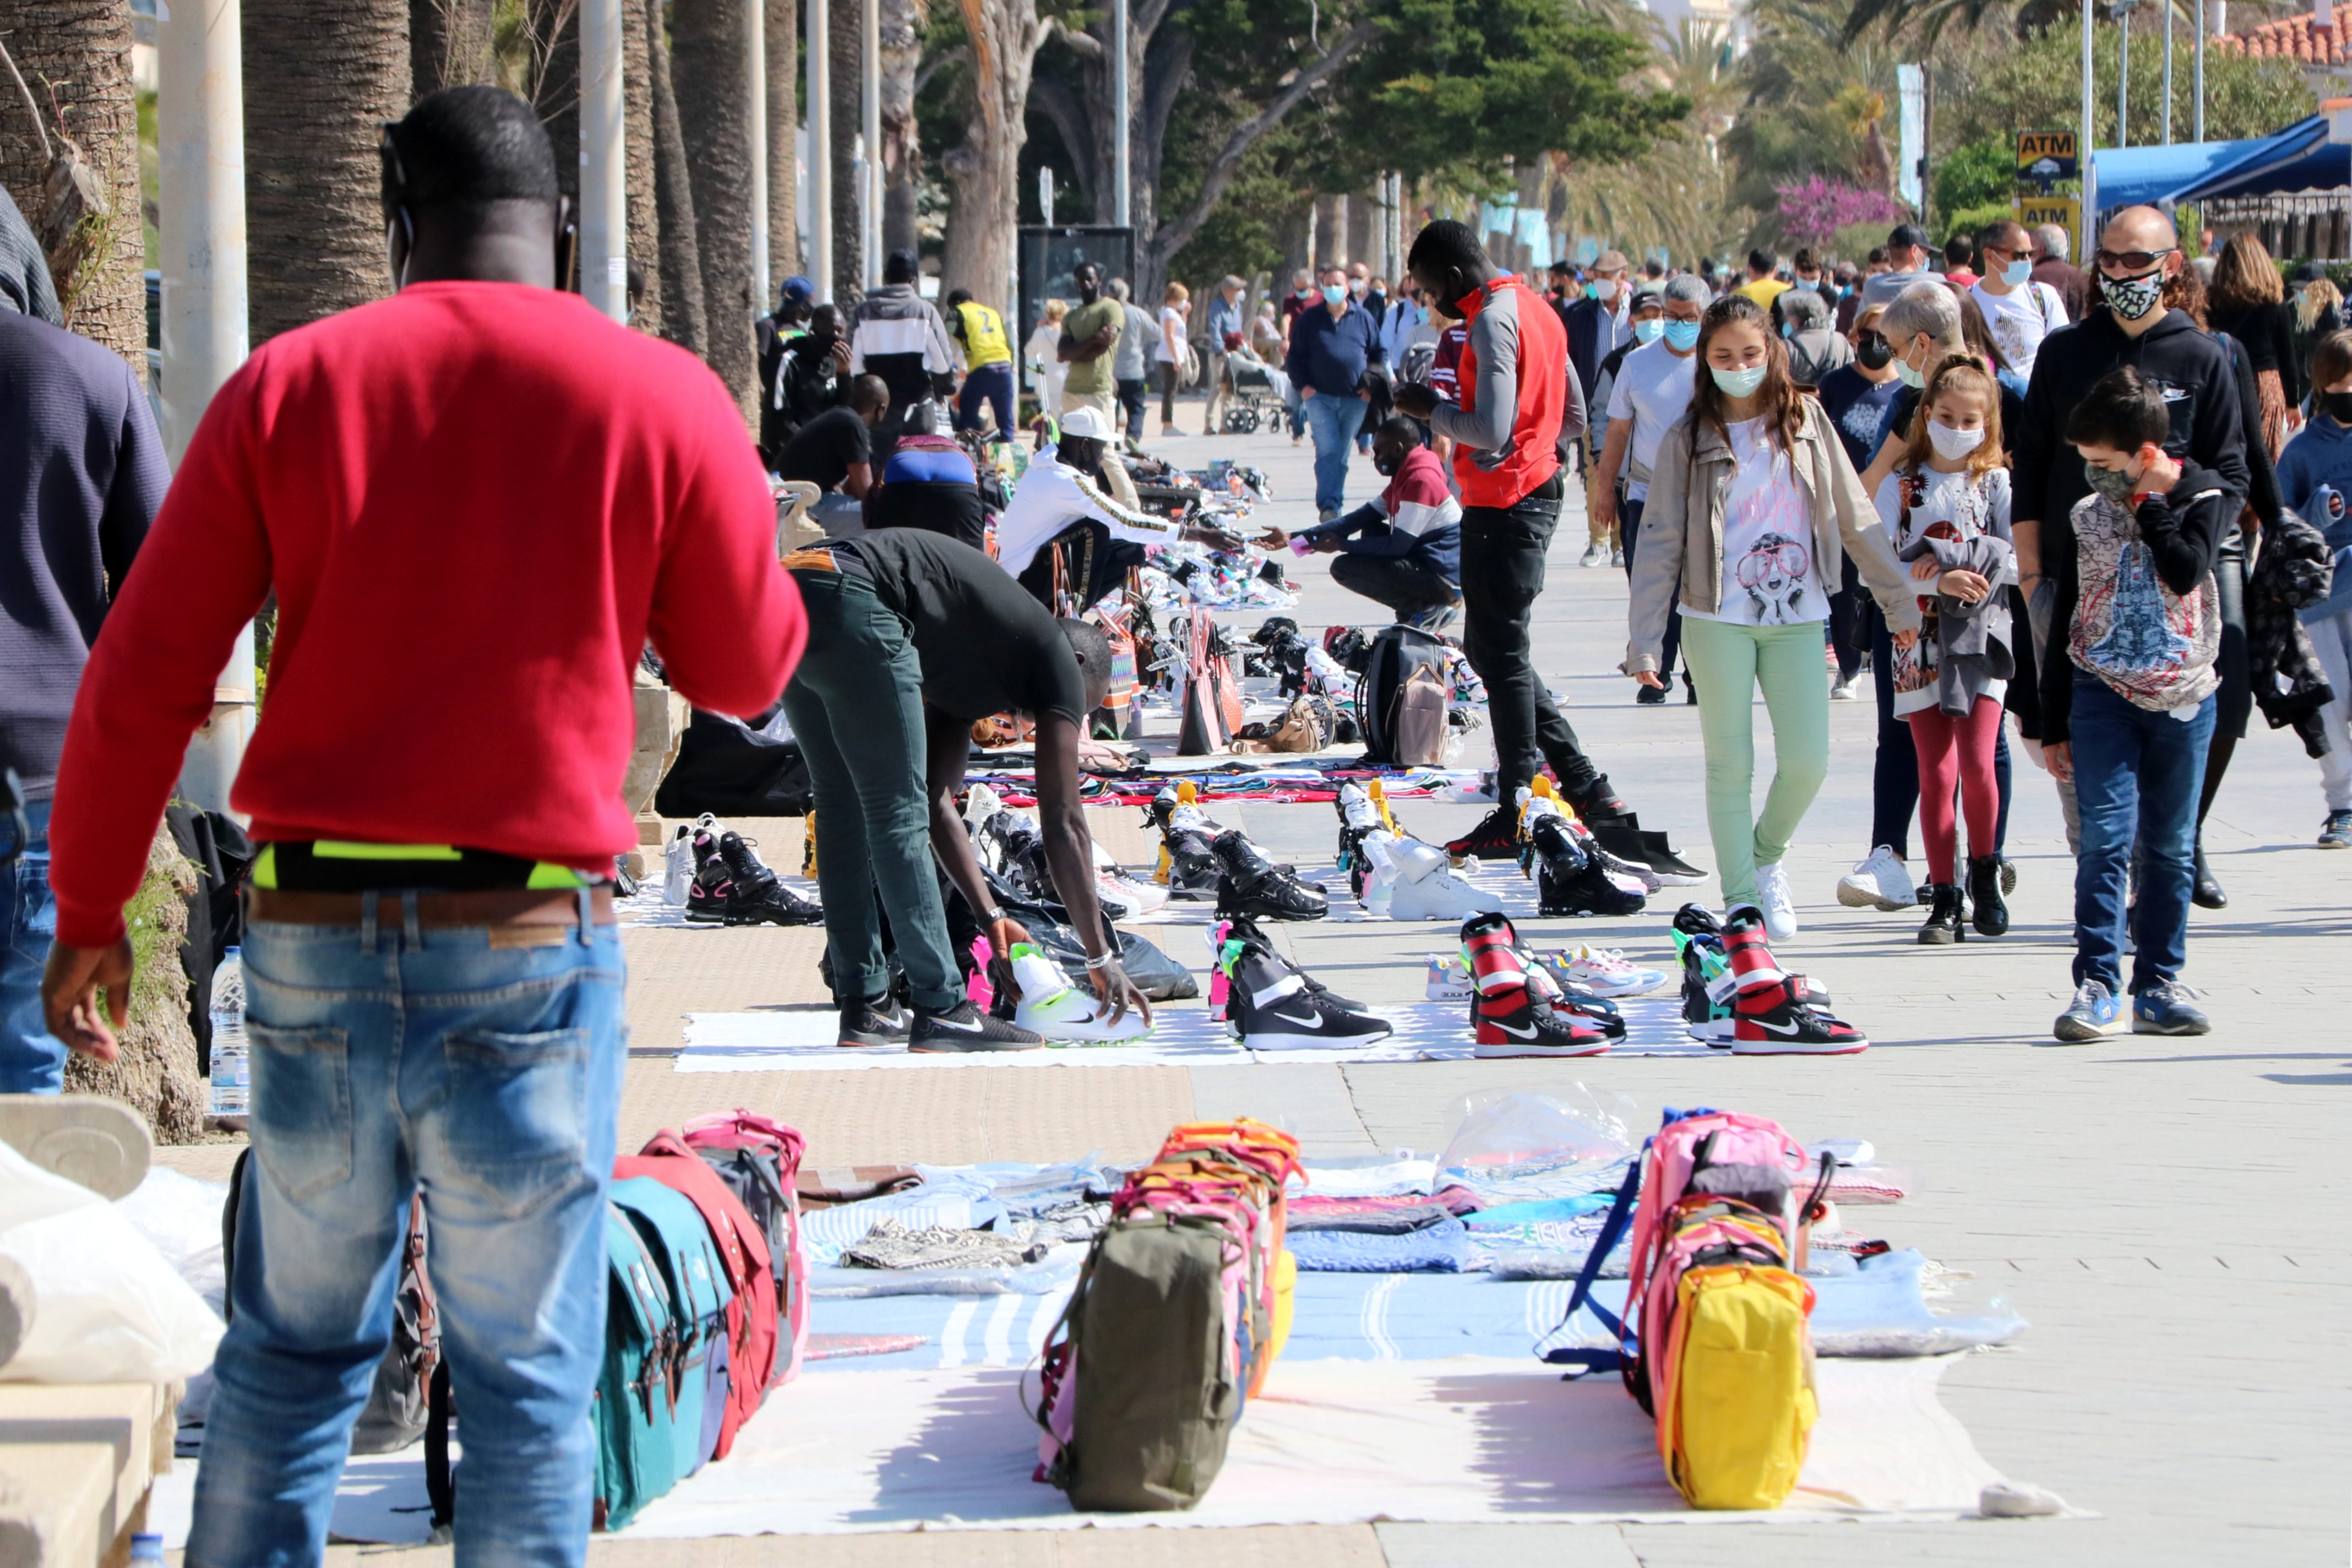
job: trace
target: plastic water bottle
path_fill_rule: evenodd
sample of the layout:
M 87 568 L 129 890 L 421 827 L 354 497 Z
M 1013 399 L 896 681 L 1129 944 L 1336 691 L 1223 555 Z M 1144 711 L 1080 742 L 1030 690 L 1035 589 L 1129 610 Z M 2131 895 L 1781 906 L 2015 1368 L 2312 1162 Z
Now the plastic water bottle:
M 211 1024 L 210 1114 L 225 1125 L 236 1130 L 245 1130 L 249 1111 L 250 1069 L 245 1026 L 245 987 L 240 947 L 230 947 L 214 973 L 209 1005 Z

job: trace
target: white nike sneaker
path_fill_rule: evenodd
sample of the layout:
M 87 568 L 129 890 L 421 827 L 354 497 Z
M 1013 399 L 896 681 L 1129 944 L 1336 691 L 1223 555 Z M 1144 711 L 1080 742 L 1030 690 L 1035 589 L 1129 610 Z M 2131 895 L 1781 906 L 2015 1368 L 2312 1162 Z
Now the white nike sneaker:
M 1163 908 L 1170 897 L 1167 888 L 1142 881 L 1128 874 L 1098 840 L 1092 847 L 1096 873 L 1097 897 L 1107 916 L 1115 921 L 1129 919 Z
M 1758 904 L 1764 917 L 1767 937 L 1775 942 L 1787 941 L 1794 937 L 1800 928 L 1788 878 L 1783 865 L 1778 862 L 1769 865 L 1759 865 L 1756 871 Z
M 1836 891 L 1839 903 L 1849 908 L 1873 908 L 1890 912 L 1898 912 L 1916 907 L 1916 889 L 1904 861 L 1894 855 L 1890 846 L 1879 845 L 1839 880 Z
M 1012 966 L 1019 994 L 1013 1024 L 1051 1042 L 1094 1044 L 1120 1043 L 1143 1037 L 1151 1031 L 1139 1009 L 1130 1009 L 1114 1025 L 1106 1020 L 1107 1010 L 1098 999 L 1072 986 L 1059 966 L 1029 943 L 1020 943 L 1013 949 Z
M 1438 1002 L 1457 1002 L 1470 999 L 1475 990 L 1467 964 L 1457 956 L 1433 954 L 1427 959 L 1424 994 L 1428 1000 Z
M 1544 963 L 1557 978 L 1585 986 L 1605 998 L 1642 994 L 1663 986 L 1668 978 L 1664 973 L 1634 965 L 1627 960 L 1622 951 L 1580 945 L 1565 949 Z

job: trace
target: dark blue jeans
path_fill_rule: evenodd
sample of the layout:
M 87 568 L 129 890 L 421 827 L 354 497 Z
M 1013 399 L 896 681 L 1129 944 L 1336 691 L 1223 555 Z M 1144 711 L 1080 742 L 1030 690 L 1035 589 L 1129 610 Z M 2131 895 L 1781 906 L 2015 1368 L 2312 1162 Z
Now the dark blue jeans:
M 1320 393 L 1303 400 L 1303 413 L 1315 442 L 1316 503 L 1319 512 L 1336 512 L 1343 507 L 1346 479 L 1354 440 L 1364 423 L 1368 404 L 1350 393 Z
M 1012 364 L 1005 363 L 976 367 L 969 370 L 958 395 L 957 429 L 976 430 L 984 427 L 983 405 L 991 405 L 1001 437 L 1009 441 L 1014 437 L 1016 403 Z
M 2069 741 L 2082 827 L 2076 881 L 2074 981 L 2101 980 L 2112 991 L 2121 991 L 2120 954 L 2126 903 L 2127 869 L 2137 852 L 2140 868 L 2131 993 L 2177 978 L 2185 963 L 2186 929 L 2192 885 L 2196 815 L 2207 753 L 2216 726 L 2217 700 L 2209 695 L 2189 721 L 2137 707 L 2095 679 L 2077 671 L 2073 688 Z
M 41 980 L 56 928 L 56 912 L 48 887 L 49 854 L 46 833 L 50 805 L 46 800 L 26 806 L 32 837 L 15 864 L 0 873 L 0 1093 L 60 1093 L 67 1049 L 45 1026 L 39 995 Z M 10 847 L 11 831 L 0 818 L 0 848 Z
M 604 1227 L 623 1070 L 624 960 L 615 926 L 514 928 L 420 928 L 390 891 L 360 926 L 247 921 L 244 941 L 254 1161 L 236 1215 L 232 1323 L 219 1347 L 186 1554 L 191 1568 L 273 1568 L 319 1563 L 350 1437 L 391 1334 L 399 1256 L 413 1194 L 424 1192 L 430 1260 L 465 1453 L 457 1469 L 456 1563 L 574 1568 L 585 1559 L 594 1481 L 592 1397 L 602 1360 L 607 1290 Z

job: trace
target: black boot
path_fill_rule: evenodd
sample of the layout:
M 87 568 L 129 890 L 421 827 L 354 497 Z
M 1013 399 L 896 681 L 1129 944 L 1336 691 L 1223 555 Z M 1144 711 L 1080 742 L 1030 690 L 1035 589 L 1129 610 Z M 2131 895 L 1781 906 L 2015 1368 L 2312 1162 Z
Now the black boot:
M 1919 931 L 1917 940 L 1920 944 L 1949 944 L 1964 941 L 1964 909 L 1961 888 L 1955 884 L 1931 884 L 1928 889 L 1930 899 L 1930 914 Z
M 1255 919 L 1306 921 L 1325 919 L 1328 900 L 1322 888 L 1297 878 L 1294 868 L 1272 864 L 1237 828 L 1222 833 L 1213 843 L 1214 860 L 1222 873 L 1217 885 L 1217 910 L 1221 916 L 1244 915 Z
M 1973 909 L 1973 927 L 1979 935 L 1995 938 L 2006 934 L 2011 921 L 2002 897 L 2003 861 L 1997 856 L 1972 857 L 1968 863 L 1968 894 Z
M 2226 893 L 2212 874 L 2200 841 L 2195 847 L 2193 867 L 2192 900 L 2198 908 L 2219 910 L 2227 907 L 2229 900 Z

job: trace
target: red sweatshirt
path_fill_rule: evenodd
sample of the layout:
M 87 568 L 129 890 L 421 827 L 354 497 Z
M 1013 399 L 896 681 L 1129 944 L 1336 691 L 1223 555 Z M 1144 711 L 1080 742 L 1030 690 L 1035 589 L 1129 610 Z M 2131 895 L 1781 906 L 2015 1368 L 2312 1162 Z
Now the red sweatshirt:
M 279 612 L 263 714 L 231 796 L 258 841 L 327 838 L 457 845 L 602 870 L 635 838 L 620 791 L 634 737 L 632 671 L 649 636 L 677 688 L 698 707 L 743 715 L 772 703 L 796 663 L 807 632 L 796 591 L 777 563 L 771 492 L 733 399 L 691 354 L 611 322 L 574 296 L 509 283 L 429 282 L 270 341 L 212 400 L 91 655 L 68 730 L 50 826 L 58 941 L 87 948 L 117 939 L 162 811 L 238 630 L 275 590 Z

